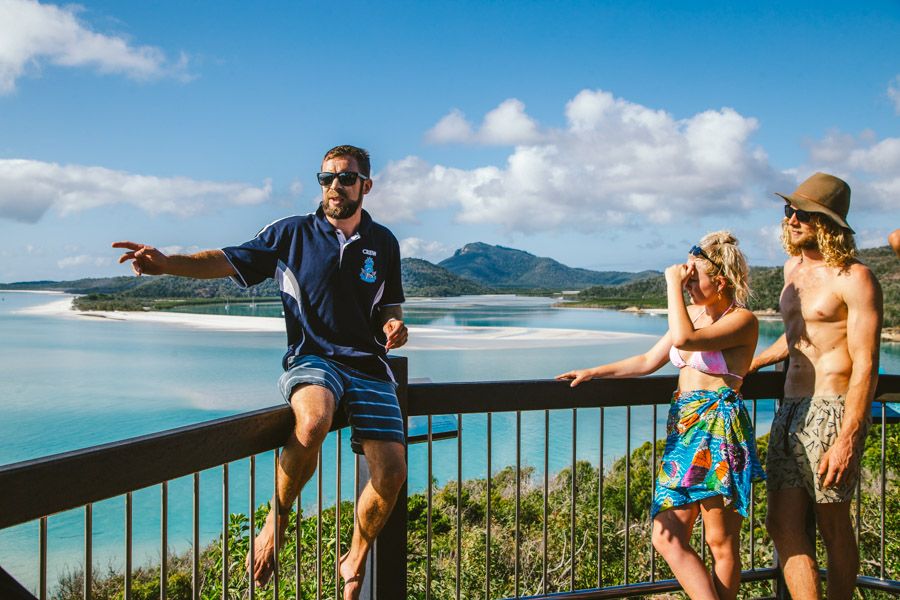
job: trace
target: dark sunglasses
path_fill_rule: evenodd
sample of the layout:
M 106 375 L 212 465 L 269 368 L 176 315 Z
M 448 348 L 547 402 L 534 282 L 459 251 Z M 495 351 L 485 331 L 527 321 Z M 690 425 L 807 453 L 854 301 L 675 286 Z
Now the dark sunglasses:
M 798 221 L 802 223 L 808 223 L 811 219 L 812 213 L 801 209 L 796 209 L 788 204 L 784 204 L 784 214 L 787 219 L 791 219 L 795 214 Z
M 336 177 L 341 186 L 352 186 L 356 183 L 358 178 L 364 181 L 370 178 L 358 172 L 346 171 L 337 173 L 329 172 L 321 172 L 317 173 L 317 177 L 318 181 L 321 186 L 330 186 L 333 182 Z
M 692 256 L 702 258 L 706 260 L 712 264 L 720 270 L 722 269 L 721 265 L 720 265 L 709 257 L 700 246 L 695 245 L 690 248 L 689 253 Z

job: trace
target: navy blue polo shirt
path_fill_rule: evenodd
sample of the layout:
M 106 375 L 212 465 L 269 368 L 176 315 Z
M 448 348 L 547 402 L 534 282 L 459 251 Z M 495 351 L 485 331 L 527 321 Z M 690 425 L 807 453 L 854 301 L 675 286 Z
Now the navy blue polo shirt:
M 393 234 L 386 228 L 374 222 L 366 211 L 362 210 L 360 225 L 356 234 L 348 239 L 330 224 L 320 207 L 314 214 L 288 217 L 266 226 L 251 240 L 241 245 L 222 249 L 237 274 L 233 279 L 243 287 L 255 285 L 271 277 L 278 281 L 284 308 L 288 348 L 283 360 L 283 368 L 288 369 L 294 356 L 309 354 L 332 359 L 377 379 L 393 381 L 393 376 L 386 361 L 385 337 L 377 313 L 380 307 L 401 304 L 405 300 L 402 288 L 399 245 Z

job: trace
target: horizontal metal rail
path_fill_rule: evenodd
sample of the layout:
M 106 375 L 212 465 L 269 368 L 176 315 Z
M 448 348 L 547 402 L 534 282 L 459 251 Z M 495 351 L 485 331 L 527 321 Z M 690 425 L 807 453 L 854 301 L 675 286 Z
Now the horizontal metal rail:
M 289 434 L 294 421 L 288 406 L 278 406 L 185 427 L 0 467 L 0 529 L 41 518 L 175 479 L 280 447 Z M 572 389 L 566 383 L 550 380 L 468 383 L 419 383 L 408 385 L 405 399 L 409 415 L 467 414 L 598 407 L 647 406 L 666 403 L 676 385 L 676 377 L 663 376 L 618 380 L 594 380 Z M 765 372 L 748 376 L 742 392 L 746 399 L 778 398 L 782 396 L 784 373 Z M 897 593 L 900 588 L 899 582 L 872 577 L 859 577 L 860 586 Z M 900 375 L 881 375 L 876 395 L 900 392 Z M 598 590 L 557 594 L 547 597 L 584 598 L 614 597 L 614 587 Z M 654 592 L 668 582 L 656 581 L 630 585 L 627 595 Z M 766 568 L 749 571 L 752 577 L 769 578 Z M 336 419 L 333 430 L 345 426 L 345 419 Z M 406 515 L 398 517 L 405 535 Z M 393 529 L 386 529 L 382 537 L 393 537 Z
M 680 585 L 675 579 L 669 579 L 650 582 L 645 582 L 594 589 L 554 593 L 543 595 L 521 597 L 521 600 L 540 600 L 544 599 L 563 600 L 588 600 L 613 599 L 671 592 L 682 590 Z M 745 583 L 774 579 L 777 568 L 766 568 L 762 569 L 743 571 L 741 575 L 741 581 Z

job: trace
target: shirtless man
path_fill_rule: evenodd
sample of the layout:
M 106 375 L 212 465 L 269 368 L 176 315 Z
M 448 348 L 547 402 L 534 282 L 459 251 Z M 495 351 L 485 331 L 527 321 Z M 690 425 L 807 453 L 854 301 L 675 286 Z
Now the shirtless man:
M 858 551 L 850 516 L 850 501 L 856 488 L 864 440 L 870 421 L 870 409 L 877 381 L 883 296 L 877 279 L 865 265 L 857 261 L 853 232 L 846 220 L 850 199 L 850 187 L 837 177 L 817 172 L 789 195 L 778 194 L 786 200 L 782 240 L 789 257 L 784 266 L 784 286 L 779 303 L 786 333 L 753 360 L 751 371 L 790 358 L 783 400 L 772 425 L 767 459 L 768 493 L 767 527 L 775 545 L 790 595 L 796 600 L 822 598 L 815 549 L 805 532 L 806 514 L 812 508 L 827 551 L 827 583 L 829 600 L 849 599 L 853 592 L 859 565 Z

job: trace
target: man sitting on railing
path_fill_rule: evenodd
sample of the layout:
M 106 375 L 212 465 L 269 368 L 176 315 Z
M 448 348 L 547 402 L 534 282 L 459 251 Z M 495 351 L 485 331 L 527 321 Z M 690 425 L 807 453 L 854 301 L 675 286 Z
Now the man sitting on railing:
M 288 336 L 288 347 L 279 386 L 295 417 L 295 426 L 280 457 L 273 507 L 277 508 L 280 542 L 292 503 L 316 469 L 319 450 L 331 426 L 338 403 L 343 403 L 351 426 L 351 447 L 366 456 L 372 476 L 359 498 L 351 549 L 339 559 L 345 599 L 359 598 L 367 552 L 387 520 L 406 477 L 404 429 L 393 375 L 385 359 L 388 350 L 404 345 L 408 339 L 400 304 L 405 300 L 401 284 L 399 243 L 389 230 L 373 221 L 361 207 L 363 198 L 371 189 L 369 154 L 353 146 L 337 146 L 326 153 L 318 177 L 323 197 L 317 213 L 285 218 L 266 226 L 251 240 L 239 246 L 169 257 L 151 246 L 119 241 L 112 246 L 128 250 L 118 261 L 131 260 L 135 274 L 168 274 L 199 278 L 232 277 L 240 286 L 252 286 L 270 277 L 279 281 Z M 257 583 L 264 586 L 274 570 L 275 512 L 271 509 L 264 527 L 256 539 L 253 565 L 248 564 Z
M 844 600 L 852 596 L 859 565 L 858 551 L 850 516 L 850 502 L 856 489 L 864 440 L 870 421 L 871 404 L 876 387 L 883 299 L 878 281 L 870 270 L 854 258 L 856 249 L 852 231 L 846 221 L 850 200 L 850 188 L 842 179 L 817 172 L 789 195 L 780 195 L 786 200 L 782 239 L 790 257 L 784 265 L 785 286 L 779 303 L 786 333 L 753 361 L 752 370 L 790 358 L 783 401 L 773 421 L 767 455 L 768 493 L 767 527 L 774 542 L 791 598 L 803 600 L 821 597 L 814 542 L 807 537 L 805 516 L 812 508 L 828 555 L 827 582 L 829 600 Z

